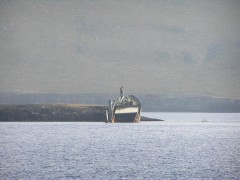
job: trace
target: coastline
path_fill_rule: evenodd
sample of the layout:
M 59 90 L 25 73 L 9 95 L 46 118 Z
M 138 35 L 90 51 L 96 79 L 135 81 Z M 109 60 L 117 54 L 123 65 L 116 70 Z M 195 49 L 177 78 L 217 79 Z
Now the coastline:
M 100 105 L 96 105 L 74 104 L 25 104 L 23 105 L 0 105 L 0 122 L 105 122 L 106 119 L 105 112 L 109 106 Z M 145 116 L 141 116 L 141 121 L 163 121 L 163 120 L 144 117 Z

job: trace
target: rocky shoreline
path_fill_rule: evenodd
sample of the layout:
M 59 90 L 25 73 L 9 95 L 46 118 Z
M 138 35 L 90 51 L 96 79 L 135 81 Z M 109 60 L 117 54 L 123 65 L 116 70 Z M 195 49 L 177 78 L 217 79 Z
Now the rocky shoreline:
M 93 105 L 71 104 L 31 104 L 27 105 L 0 105 L 0 122 L 105 122 L 106 118 L 105 113 L 108 107 L 107 106 Z M 163 121 L 159 119 L 154 119 L 141 116 L 141 121 Z

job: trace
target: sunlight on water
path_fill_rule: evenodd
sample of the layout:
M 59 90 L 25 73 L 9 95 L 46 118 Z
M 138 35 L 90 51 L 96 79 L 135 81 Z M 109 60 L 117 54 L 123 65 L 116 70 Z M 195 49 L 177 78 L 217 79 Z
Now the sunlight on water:
M 165 178 L 170 179 L 182 179 L 203 178 L 228 179 L 240 177 L 240 116 L 231 114 L 210 114 L 192 113 L 188 114 L 170 113 L 143 113 L 143 115 L 158 118 L 165 119 L 165 122 L 143 122 L 134 124 L 128 123 L 116 124 L 94 123 L 61 123 L 57 122 L 45 123 L 41 122 L 37 123 L 0 123 L 0 155 L 1 159 L 0 166 L 0 175 L 1 179 L 161 179 Z M 202 119 L 207 120 L 207 122 L 202 122 Z M 185 120 L 184 116 L 189 118 Z M 175 119 L 179 116 L 179 120 Z
M 236 122 L 240 122 L 240 113 L 168 113 L 160 112 L 162 113 L 154 112 L 142 112 L 142 115 L 148 117 L 157 118 L 162 119 L 168 122 L 174 121 L 179 122 L 183 121 L 184 122 L 227 122 L 231 123 Z

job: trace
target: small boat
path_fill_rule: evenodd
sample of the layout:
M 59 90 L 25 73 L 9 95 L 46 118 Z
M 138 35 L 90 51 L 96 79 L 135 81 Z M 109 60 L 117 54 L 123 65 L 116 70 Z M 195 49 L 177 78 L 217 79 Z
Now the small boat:
M 118 100 L 112 99 L 114 100 L 109 100 L 109 107 L 107 111 L 106 112 L 106 122 L 113 122 L 111 123 L 120 122 L 140 122 L 141 103 L 140 102 L 136 97 L 132 95 L 124 96 L 124 91 L 122 86 L 120 89 L 120 96 Z

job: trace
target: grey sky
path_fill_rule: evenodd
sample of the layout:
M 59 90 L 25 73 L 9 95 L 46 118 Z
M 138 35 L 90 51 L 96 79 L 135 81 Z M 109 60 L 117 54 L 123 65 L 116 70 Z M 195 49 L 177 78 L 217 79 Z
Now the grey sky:
M 195 0 L 170 0 L 158 1 L 154 0 L 138 1 L 94 1 L 60 0 L 56 1 L 24 0 L 0 1 L 0 91 L 27 92 L 55 92 L 60 93 L 83 92 L 116 92 L 120 86 L 124 84 L 126 91 L 144 93 L 183 93 L 200 94 L 224 97 L 240 98 L 240 0 L 234 0 Z

